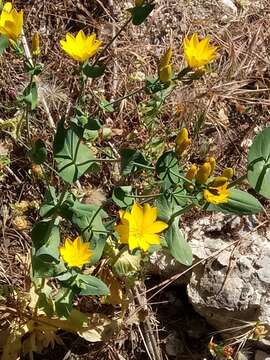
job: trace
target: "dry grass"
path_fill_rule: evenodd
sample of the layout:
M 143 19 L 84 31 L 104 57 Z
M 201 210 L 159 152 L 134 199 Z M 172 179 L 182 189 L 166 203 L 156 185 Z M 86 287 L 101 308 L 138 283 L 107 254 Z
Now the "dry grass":
M 103 123 L 118 131 L 108 145 L 116 151 L 127 145 L 139 147 L 145 142 L 151 147 L 153 137 L 169 147 L 174 133 L 184 124 L 192 131 L 199 113 L 205 115 L 205 121 L 197 142 L 188 156 L 189 161 L 203 161 L 207 149 L 217 157 L 219 169 L 237 164 L 237 173 L 241 176 L 245 167 L 248 139 L 252 139 L 257 131 L 269 124 L 270 96 L 270 54 L 269 50 L 270 36 L 270 10 L 268 0 L 257 1 L 245 7 L 238 6 L 238 14 L 233 14 L 223 8 L 220 1 L 190 0 L 158 0 L 156 10 L 147 23 L 139 27 L 130 26 L 103 57 L 107 67 L 106 75 L 96 82 L 89 81 L 86 91 L 89 111 L 94 110 L 96 101 L 104 96 L 111 101 L 141 87 L 144 82 L 133 79 L 141 75 L 153 76 L 156 72 L 158 59 L 169 43 L 174 47 L 174 62 L 177 70 L 183 65 L 181 45 L 184 36 L 195 31 L 203 35 L 209 34 L 220 49 L 220 57 L 213 67 L 214 71 L 206 76 L 203 81 L 196 82 L 192 88 L 177 88 L 168 100 L 150 133 L 144 126 L 140 105 L 150 99 L 141 93 L 128 100 L 124 100 L 113 114 L 101 114 Z M 42 95 L 48 103 L 50 113 L 56 123 L 67 111 L 67 103 L 72 106 L 79 90 L 78 80 L 74 80 L 74 64 L 61 52 L 58 43 L 67 31 L 75 32 L 82 28 L 90 32 L 95 31 L 104 42 L 108 41 L 126 18 L 127 3 L 122 0 L 100 0 L 92 1 L 63 0 L 55 2 L 46 0 L 27 1 L 17 0 L 16 6 L 25 10 L 25 33 L 29 41 L 34 31 L 40 31 L 42 38 L 42 53 L 41 60 L 44 64 L 44 74 L 40 79 Z M 13 225 L 13 214 L 10 205 L 21 199 L 41 201 L 44 193 L 44 182 L 34 179 L 29 173 L 31 163 L 25 159 L 22 148 L 4 132 L 0 132 L 1 140 L 12 143 L 10 171 L 0 183 L 2 227 L 0 237 L 0 285 L 8 284 L 23 289 L 25 278 L 18 255 L 24 256 L 30 248 L 30 234 L 17 231 Z M 139 352 L 135 347 L 147 347 L 145 340 L 145 329 L 139 331 L 130 329 L 129 335 L 101 345 L 80 345 L 85 351 L 85 355 L 77 356 L 67 350 L 62 359 L 93 359 L 97 356 L 103 359 L 148 359 L 147 352 Z M 1 119 L 8 120 L 17 113 L 15 98 L 27 80 L 21 62 L 9 52 L 0 59 L 0 107 Z M 52 137 L 52 132 L 47 121 L 47 111 L 41 105 L 32 120 L 35 136 L 40 136 L 49 143 Z M 99 176 L 85 177 L 81 182 L 83 187 L 101 186 L 106 193 L 110 192 L 116 175 L 108 165 L 103 171 L 104 178 L 101 185 Z M 38 217 L 37 212 L 32 212 L 29 219 L 34 223 Z

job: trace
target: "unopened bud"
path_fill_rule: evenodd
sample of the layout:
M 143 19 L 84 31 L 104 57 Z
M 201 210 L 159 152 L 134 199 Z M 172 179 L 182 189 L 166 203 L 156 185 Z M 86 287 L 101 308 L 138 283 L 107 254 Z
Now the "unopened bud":
M 214 157 L 210 157 L 208 160 L 209 164 L 210 162 L 211 167 L 211 171 L 210 176 L 213 175 L 213 174 L 215 170 L 216 165 L 216 161 Z
M 211 173 L 211 165 L 208 161 L 201 166 L 200 167 L 196 175 L 196 181 L 201 184 L 202 184 L 206 183 Z
M 40 37 L 39 32 L 37 32 L 33 35 L 32 40 L 32 52 L 33 56 L 39 56 L 41 52 L 40 45 Z
M 222 177 L 226 177 L 227 179 L 231 179 L 234 175 L 235 172 L 233 168 L 228 168 L 224 169 L 221 175 Z

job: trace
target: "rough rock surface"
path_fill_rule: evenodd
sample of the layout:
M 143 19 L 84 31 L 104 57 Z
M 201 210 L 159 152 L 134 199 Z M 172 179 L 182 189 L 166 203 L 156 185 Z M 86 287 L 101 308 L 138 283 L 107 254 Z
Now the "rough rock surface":
M 205 265 L 200 265 L 194 268 L 188 287 L 188 296 L 195 309 L 202 315 L 217 329 L 224 329 L 240 325 L 239 321 L 255 321 L 259 320 L 270 326 L 270 230 L 263 234 L 256 231 L 256 217 L 243 218 L 228 216 L 221 214 L 216 214 L 211 217 L 197 221 L 192 227 L 188 236 L 192 235 L 191 242 L 194 254 L 199 259 L 206 259 L 221 249 L 225 249 L 206 261 Z
M 190 241 L 194 256 L 194 262 L 206 259 L 204 263 L 194 267 L 187 277 L 183 278 L 182 282 L 188 283 L 187 287 L 189 299 L 196 311 L 218 330 L 224 330 L 236 326 L 243 325 L 243 321 L 251 322 L 259 320 L 264 323 L 270 328 L 270 230 L 257 229 L 259 224 L 255 216 L 245 217 L 240 217 L 221 214 L 214 214 L 195 221 L 183 230 Z M 183 271 L 184 267 L 176 263 L 168 254 L 162 253 L 151 258 L 155 271 L 168 277 Z M 233 334 L 228 332 L 228 336 Z

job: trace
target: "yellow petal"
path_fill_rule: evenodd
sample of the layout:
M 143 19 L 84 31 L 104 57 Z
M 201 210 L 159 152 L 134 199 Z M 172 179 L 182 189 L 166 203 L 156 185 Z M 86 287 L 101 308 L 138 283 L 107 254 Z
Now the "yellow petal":
M 136 223 L 139 229 L 140 227 L 141 229 L 143 222 L 143 209 L 141 205 L 135 202 L 132 207 L 131 211 L 131 215 L 133 219 Z
M 148 204 L 144 204 L 143 213 L 143 227 L 147 228 L 148 227 L 156 221 L 157 217 L 157 209 L 156 207 L 152 207 Z
M 148 234 L 154 234 L 159 233 L 166 229 L 167 227 L 168 229 L 168 224 L 164 223 L 166 222 L 159 221 L 154 222 L 151 226 L 150 226 L 146 228 L 145 232 Z

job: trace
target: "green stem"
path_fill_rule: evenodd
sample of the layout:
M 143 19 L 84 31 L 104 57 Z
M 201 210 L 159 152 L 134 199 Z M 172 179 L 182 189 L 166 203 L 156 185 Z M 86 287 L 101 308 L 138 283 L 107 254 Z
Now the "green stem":
M 133 164 L 136 166 L 138 166 L 138 167 L 147 169 L 151 170 L 155 170 L 155 167 L 142 164 L 134 162 Z
M 247 174 L 244 174 L 244 175 L 240 177 L 234 181 L 229 184 L 228 187 L 229 188 L 234 187 L 234 186 L 239 184 L 247 178 Z
M 193 208 L 195 205 L 196 204 L 192 203 L 190 204 L 173 214 L 172 215 L 169 222 L 169 225 L 171 225 L 176 217 L 180 216 L 185 213 L 189 210 Z
M 117 38 L 127 26 L 132 20 L 132 17 L 130 17 L 123 25 L 115 35 L 102 50 L 99 54 L 96 59 L 92 65 L 93 67 L 97 64 L 99 60 L 107 50 Z
M 164 195 L 164 193 L 157 193 L 157 194 L 141 195 L 126 195 L 126 197 L 133 198 L 151 198 L 158 197 Z
M 144 86 L 140 88 L 119 98 L 112 102 L 106 105 L 105 108 L 109 106 L 112 106 L 122 101 L 123 100 L 128 98 L 144 90 L 145 88 L 145 86 Z
M 176 176 L 187 183 L 191 185 L 194 185 L 193 182 L 182 176 L 178 174 L 171 170 L 170 169 L 170 173 Z

